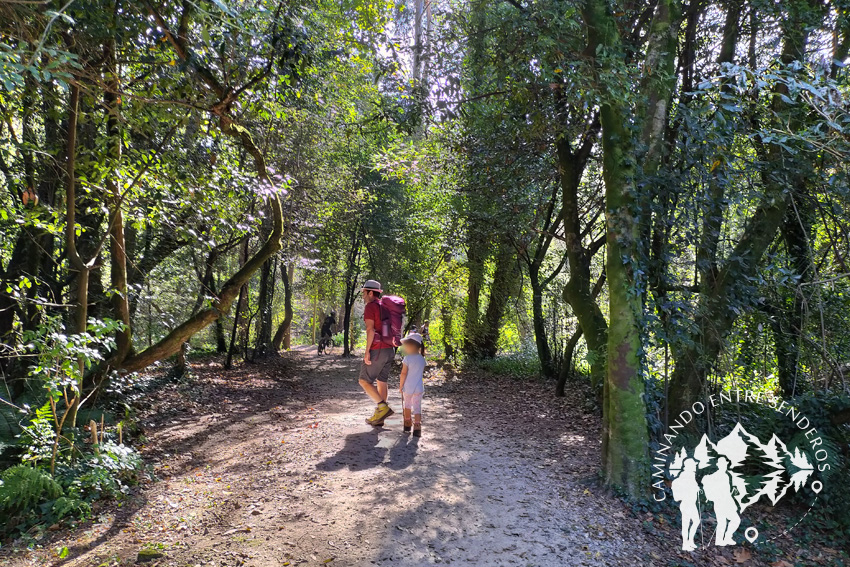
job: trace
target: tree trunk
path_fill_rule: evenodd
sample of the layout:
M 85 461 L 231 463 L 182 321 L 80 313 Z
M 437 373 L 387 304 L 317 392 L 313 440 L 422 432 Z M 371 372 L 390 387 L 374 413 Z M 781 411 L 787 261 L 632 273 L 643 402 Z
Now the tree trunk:
M 484 283 L 486 255 L 482 249 L 482 240 L 476 236 L 471 236 L 467 254 L 467 264 L 468 272 L 467 295 L 466 314 L 464 322 L 464 338 L 463 347 L 466 355 L 478 359 L 481 355 L 479 350 L 481 329 L 480 296 Z
M 224 369 L 229 370 L 232 366 L 233 357 L 235 352 L 239 326 L 238 322 L 240 318 L 242 306 L 244 303 L 245 286 L 240 286 L 239 296 L 234 315 L 234 321 L 232 327 L 229 347 L 227 352 L 227 356 L 224 365 Z
M 116 93 L 120 91 L 117 67 L 114 36 L 107 41 L 107 54 L 105 80 L 107 87 L 104 93 L 104 105 L 107 116 L 106 128 L 109 164 L 111 172 L 107 174 L 106 185 L 111 207 L 111 222 L 109 227 L 110 245 L 111 303 L 115 319 L 122 322 L 124 328 L 116 333 L 116 350 L 113 355 L 116 360 L 124 360 L 132 350 L 130 313 L 127 281 L 126 252 L 122 206 L 122 197 L 115 177 L 120 166 L 122 142 L 120 128 L 120 102 Z M 114 29 L 118 6 L 116 1 L 112 24 Z
M 578 193 L 585 165 L 593 145 L 594 131 L 592 128 L 582 147 L 574 153 L 568 140 L 562 137 L 557 144 L 559 176 L 562 187 L 564 234 L 569 270 L 569 279 L 563 290 L 563 297 L 574 313 L 582 330 L 588 349 L 588 358 L 591 368 L 591 384 L 595 391 L 601 389 L 606 372 L 607 322 L 591 291 L 591 261 L 594 255 L 603 242 L 599 241 L 586 248 L 582 242 L 583 234 L 591 231 L 589 226 L 584 231 L 580 225 Z
M 551 245 L 552 240 L 560 225 L 562 218 L 562 207 L 555 207 L 558 199 L 558 184 L 554 184 L 552 196 L 547 206 L 542 229 L 537 238 L 533 256 L 519 247 L 517 251 L 527 264 L 530 284 L 532 289 L 532 311 L 535 340 L 538 355 L 541 365 L 541 374 L 546 378 L 554 378 L 557 372 L 555 361 L 553 360 L 546 329 L 546 322 L 543 310 L 543 296 L 544 292 L 553 279 L 558 275 L 565 266 L 567 259 L 565 255 L 561 262 L 545 280 L 541 281 L 540 270 Z M 554 337 L 557 316 L 552 315 L 552 332 Z M 552 218 L 557 209 L 557 215 Z
M 176 355 L 175 374 L 178 376 L 184 376 L 186 373 L 188 368 L 187 361 L 187 356 L 189 348 L 189 342 L 184 342 L 181 346 Z
M 636 497 L 646 493 L 649 487 L 648 435 L 642 366 L 642 347 L 641 328 L 643 321 L 642 295 L 636 278 L 639 258 L 641 209 L 635 179 L 636 151 L 630 127 L 631 111 L 626 100 L 618 93 L 607 91 L 607 85 L 603 84 L 600 114 L 602 129 L 603 177 L 605 186 L 607 231 L 606 276 L 608 282 L 610 323 L 608 329 L 606 378 L 603 389 L 603 466 L 606 485 Z M 647 101 L 641 136 L 646 152 L 644 169 L 650 169 L 658 160 L 674 79 L 673 70 L 680 13 L 678 3 L 673 0 L 660 0 L 656 6 L 647 41 L 646 74 L 641 86 Z M 616 21 L 605 0 L 589 0 L 583 7 L 584 19 L 588 27 L 588 53 L 597 53 L 600 47 L 617 52 L 623 48 Z M 613 72 L 609 57 L 596 61 L 605 75 Z M 650 73 L 661 78 L 649 79 Z
M 83 261 L 77 250 L 76 243 L 76 178 L 75 174 L 76 140 L 80 94 L 80 86 L 73 83 L 70 88 L 66 170 L 67 174 L 66 195 L 66 226 L 65 230 L 66 248 L 66 254 L 73 270 L 77 271 L 76 286 L 76 302 L 72 312 L 72 329 L 75 334 L 84 334 L 87 330 L 88 300 L 88 289 L 90 270 L 90 265 Z M 76 427 L 76 418 L 80 403 L 86 366 L 82 353 L 78 358 L 76 393 L 70 403 L 69 413 L 66 420 L 71 428 Z
M 346 277 L 346 287 L 344 299 L 344 313 L 343 318 L 344 332 L 343 341 L 344 345 L 343 356 L 352 356 L 354 349 L 351 331 L 352 322 L 351 319 L 351 312 L 358 295 L 357 292 L 359 287 L 358 282 L 360 275 L 360 260 L 362 247 L 361 228 L 359 221 L 351 236 Z
M 781 229 L 793 272 L 797 277 L 794 287 L 787 292 L 780 291 L 783 303 L 777 311 L 775 317 L 774 338 L 777 360 L 779 386 L 786 397 L 791 397 L 800 392 L 799 374 L 800 348 L 803 338 L 803 320 L 807 299 L 804 295 L 805 285 L 814 275 L 814 264 L 810 254 L 811 208 L 805 180 L 801 179 L 796 185 L 793 192 L 791 205 L 787 208 Z
M 447 361 L 455 361 L 456 354 L 452 339 L 453 319 L 453 311 L 448 295 L 442 297 L 440 308 L 442 328 L 442 341 L 444 352 L 444 359 Z
M 482 323 L 480 338 L 476 351 L 482 358 L 494 358 L 497 353 L 501 324 L 511 298 L 516 293 L 519 277 L 517 268 L 515 251 L 511 245 L 505 242 L 500 245 L 496 258 L 496 264 L 487 307 Z
M 294 274 L 294 263 L 287 264 L 281 263 L 281 274 L 284 287 L 284 318 L 275 334 L 273 341 L 273 346 L 275 351 L 279 351 L 282 346 L 284 350 L 289 350 L 291 345 L 291 323 L 293 318 L 292 295 L 292 286 Z
M 546 330 L 546 323 L 543 311 L 543 291 L 541 288 L 539 280 L 539 268 L 535 266 L 529 266 L 529 279 L 532 290 L 532 302 L 533 324 L 536 344 L 538 355 L 541 365 L 541 373 L 546 378 L 552 378 L 555 374 L 555 370 Z
M 274 290 L 274 272 L 277 272 L 270 258 L 263 265 L 260 271 L 260 279 L 258 313 L 257 332 L 255 350 L 255 357 L 262 357 L 272 351 L 272 322 Z
M 244 350 L 244 346 L 247 342 L 249 321 L 250 314 L 249 313 L 250 287 L 250 277 L 243 285 L 238 297 L 238 302 L 234 322 L 237 328 L 237 344 L 243 346 L 241 347 L 243 359 L 247 357 L 248 353 Z M 239 249 L 239 263 L 240 267 L 244 265 L 248 257 L 250 241 L 250 236 L 246 235 L 243 239 Z
M 223 354 L 227 352 L 228 347 L 225 335 L 223 322 L 221 316 L 215 320 L 215 328 L 216 350 L 217 354 Z M 217 286 L 214 271 L 210 278 L 210 292 L 214 297 L 218 293 L 216 292 Z
M 561 397 L 565 396 L 565 386 L 572 373 L 574 352 L 579 340 L 582 335 L 582 329 L 580 324 L 573 333 L 567 343 L 565 347 L 555 393 L 556 397 Z

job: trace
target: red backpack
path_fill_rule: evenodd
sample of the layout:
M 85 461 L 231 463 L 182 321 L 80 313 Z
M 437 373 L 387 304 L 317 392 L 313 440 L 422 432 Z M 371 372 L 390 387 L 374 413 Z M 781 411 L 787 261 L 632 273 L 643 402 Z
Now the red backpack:
M 381 312 L 381 317 L 382 323 L 380 333 L 382 342 L 397 347 L 401 345 L 401 339 L 403 324 L 403 320 L 406 310 L 406 304 L 404 299 L 398 296 L 383 296 L 378 302 Z

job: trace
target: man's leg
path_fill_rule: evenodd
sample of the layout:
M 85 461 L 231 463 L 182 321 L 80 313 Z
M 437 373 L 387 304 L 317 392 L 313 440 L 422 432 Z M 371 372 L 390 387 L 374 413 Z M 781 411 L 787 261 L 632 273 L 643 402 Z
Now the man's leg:
M 395 412 L 387 404 L 388 389 L 387 382 L 394 357 L 394 349 L 378 349 L 372 352 L 372 365 L 378 373 L 376 377 L 377 383 L 377 395 L 383 399 L 379 404 L 374 417 L 371 423 L 377 426 L 382 425 L 384 420 Z
M 375 403 L 379 403 L 386 400 L 381 395 L 375 385 L 371 382 L 360 377 L 359 382 L 361 386 L 365 392 Z M 378 382 L 379 386 L 382 383 Z M 386 389 L 386 384 L 384 384 L 384 385 Z
M 367 395 L 376 403 L 380 403 L 384 401 L 375 385 L 376 379 L 380 372 L 380 368 L 375 365 L 375 360 L 373 360 L 371 365 L 367 365 L 362 361 L 359 376 L 359 384 Z
M 395 353 L 394 349 L 388 349 L 380 349 L 379 364 L 379 372 L 377 376 L 377 386 L 378 392 L 384 401 L 388 402 L 388 380 L 394 359 Z

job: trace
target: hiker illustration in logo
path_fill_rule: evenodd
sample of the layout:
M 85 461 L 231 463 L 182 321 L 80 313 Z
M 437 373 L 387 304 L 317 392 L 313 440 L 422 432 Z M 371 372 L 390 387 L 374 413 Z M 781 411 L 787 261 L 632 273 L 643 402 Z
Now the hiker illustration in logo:
M 696 461 L 688 457 L 684 462 L 684 467 L 672 483 L 671 488 L 675 501 L 681 502 L 680 507 L 682 519 L 682 530 L 683 550 L 690 551 L 697 549 L 694 539 L 698 528 L 701 522 L 698 506 L 698 500 L 700 488 L 696 478 Z
M 791 452 L 775 434 L 767 443 L 763 443 L 738 423 L 729 435 L 714 444 L 704 435 L 691 455 L 684 447 L 674 456 L 669 472 L 672 482 L 670 486 L 675 501 L 679 503 L 682 522 L 682 551 L 693 551 L 699 548 L 694 539 L 701 522 L 701 494 L 707 508 L 711 506 L 716 522 L 714 542 L 715 546 L 729 546 L 738 544 L 735 538 L 744 511 L 765 495 L 774 506 L 792 486 L 799 492 L 815 470 L 808 455 L 797 447 Z M 760 469 L 763 473 L 746 479 L 739 471 L 746 462 L 749 467 Z M 744 537 L 752 543 L 759 537 L 757 528 L 752 526 L 745 529 Z M 818 479 L 810 484 L 816 494 L 820 492 L 822 485 Z

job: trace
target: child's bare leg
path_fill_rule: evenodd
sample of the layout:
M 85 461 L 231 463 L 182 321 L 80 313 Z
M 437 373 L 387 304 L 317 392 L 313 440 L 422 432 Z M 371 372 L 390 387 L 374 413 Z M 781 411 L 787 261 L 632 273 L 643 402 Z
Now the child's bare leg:
M 403 415 L 404 425 L 406 426 L 410 426 L 412 422 L 411 419 L 411 409 L 409 408 L 404 408 L 403 411 Z
M 418 413 L 413 415 L 413 421 L 416 426 L 421 426 L 421 414 Z M 411 410 L 405 410 L 409 412 Z

